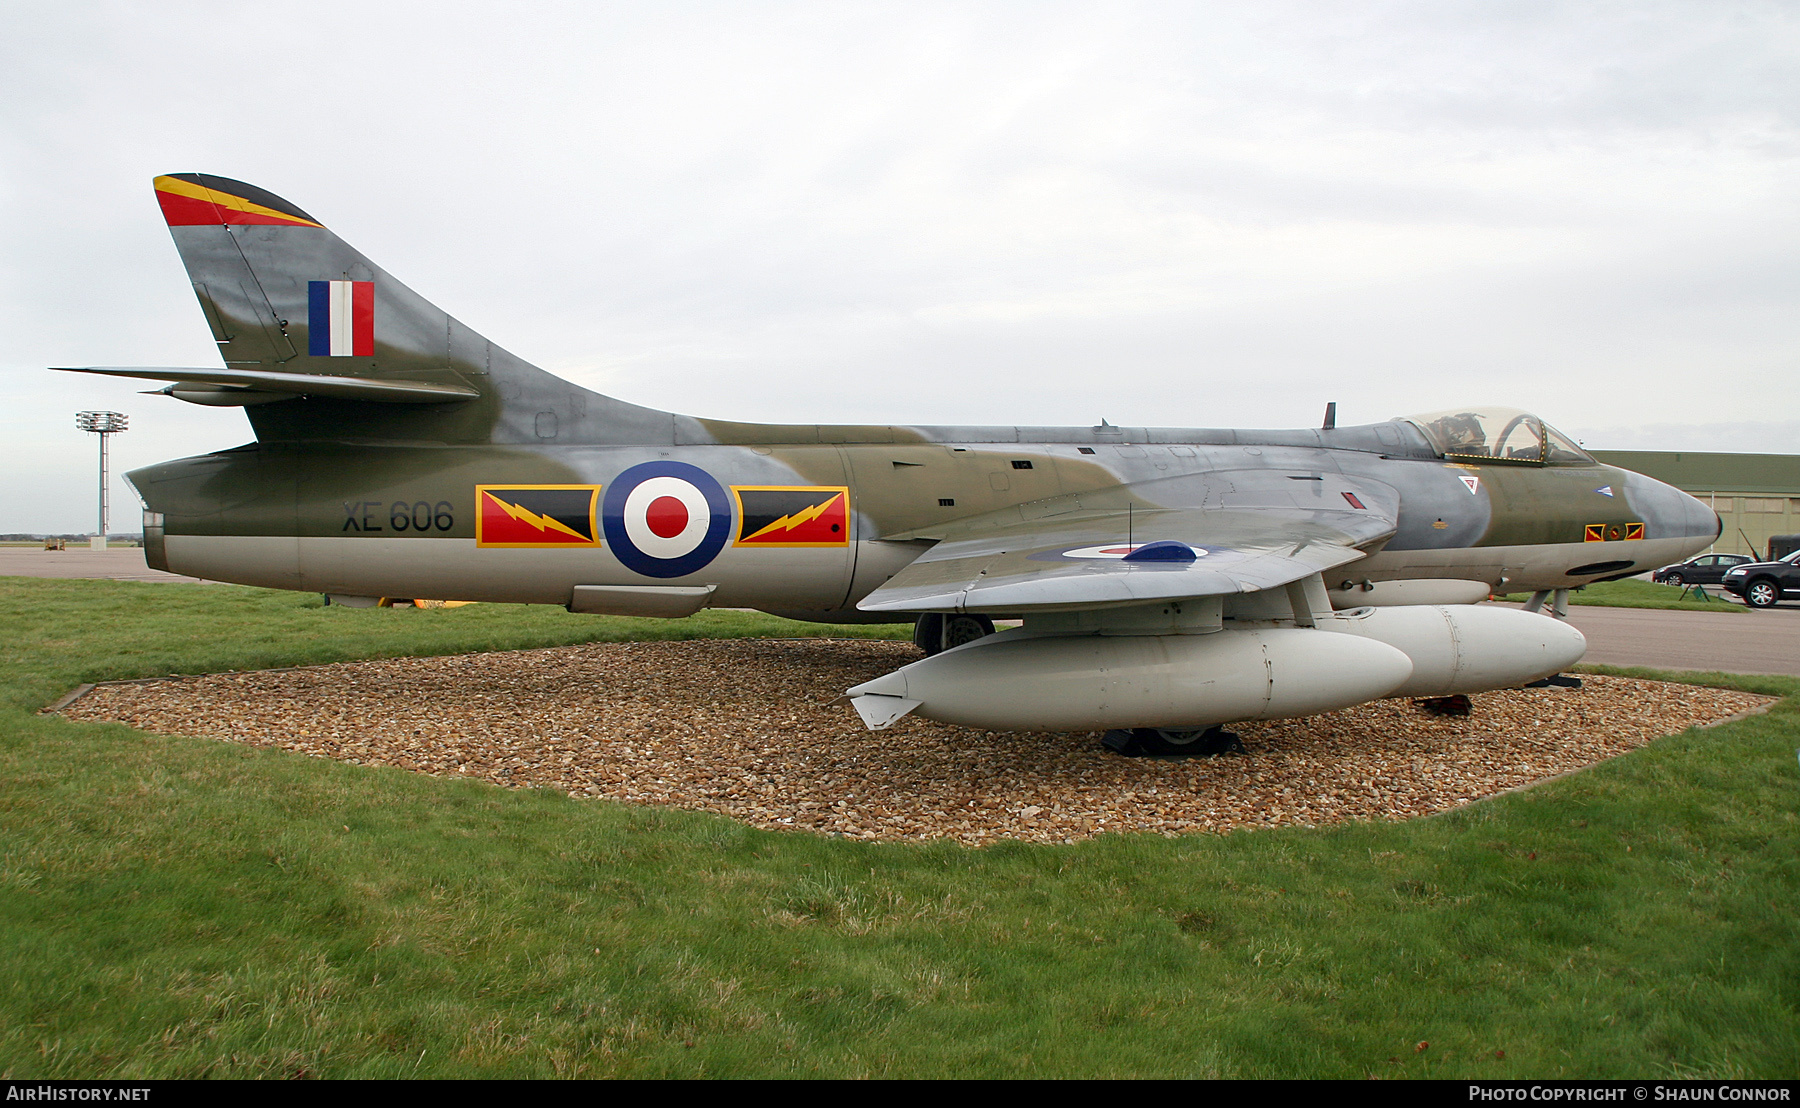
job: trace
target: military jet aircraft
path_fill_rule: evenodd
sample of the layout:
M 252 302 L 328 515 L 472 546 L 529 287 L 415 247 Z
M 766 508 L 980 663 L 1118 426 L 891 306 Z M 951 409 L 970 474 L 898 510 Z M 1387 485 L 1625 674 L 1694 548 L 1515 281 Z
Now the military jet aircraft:
M 1531 609 L 1565 589 L 1686 558 L 1715 539 L 1721 522 L 1702 502 L 1644 476 L 1600 464 L 1533 414 L 1489 406 L 1364 425 L 1277 432 L 1203 428 L 763 425 L 687 416 L 640 407 L 572 385 L 514 356 L 415 294 L 294 204 L 259 188 L 213 175 L 158 176 L 154 190 L 223 359 L 222 367 L 85 367 L 76 371 L 171 382 L 161 392 L 190 403 L 243 408 L 255 442 L 129 473 L 145 503 L 146 558 L 153 567 L 209 579 L 324 593 L 350 604 L 397 596 L 563 605 L 573 612 L 682 617 L 709 606 L 753 608 L 812 621 L 911 621 L 927 657 L 846 692 L 867 726 L 883 729 L 907 713 L 985 729 L 1116 730 L 1162 752 L 1189 749 L 1223 721 L 1308 715 L 1390 695 L 1437 696 L 1509 686 L 1560 672 L 1586 649 L 1578 631 L 1539 612 L 1475 604 L 1495 589 L 1536 592 Z M 997 617 L 1023 623 L 995 634 Z

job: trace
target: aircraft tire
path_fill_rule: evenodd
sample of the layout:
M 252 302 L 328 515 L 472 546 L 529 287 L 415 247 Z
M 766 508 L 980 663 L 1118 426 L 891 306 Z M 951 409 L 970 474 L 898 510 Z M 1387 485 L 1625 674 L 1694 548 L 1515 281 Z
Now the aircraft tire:
M 938 613 L 925 613 L 918 616 L 912 641 L 929 657 L 951 648 L 965 644 L 994 633 L 994 622 L 988 617 L 976 615 L 960 615 L 948 616 Z
M 960 615 L 946 618 L 943 634 L 943 650 L 966 644 L 995 633 L 994 621 L 984 616 Z
M 914 644 L 929 657 L 942 651 L 942 644 L 944 615 L 937 613 L 923 613 L 916 618 L 913 636 Z
M 1139 744 L 1148 753 L 1199 756 L 1214 756 L 1227 753 L 1246 753 L 1240 736 L 1217 726 L 1197 730 L 1140 729 Z
M 1239 735 L 1218 726 L 1188 730 L 1153 728 L 1118 729 L 1107 732 L 1102 744 L 1116 753 L 1126 756 L 1154 756 L 1211 757 L 1231 753 L 1242 754 L 1247 752 Z

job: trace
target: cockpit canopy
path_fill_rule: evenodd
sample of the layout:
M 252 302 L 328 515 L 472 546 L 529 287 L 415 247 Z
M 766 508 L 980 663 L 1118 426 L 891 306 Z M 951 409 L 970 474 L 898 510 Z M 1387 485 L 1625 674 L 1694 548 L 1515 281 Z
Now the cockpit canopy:
M 1445 457 L 1479 463 L 1550 464 L 1595 464 L 1594 460 L 1570 439 L 1531 414 L 1517 409 L 1492 407 L 1475 410 L 1450 410 L 1400 418 L 1417 426 L 1426 436 L 1436 451 Z

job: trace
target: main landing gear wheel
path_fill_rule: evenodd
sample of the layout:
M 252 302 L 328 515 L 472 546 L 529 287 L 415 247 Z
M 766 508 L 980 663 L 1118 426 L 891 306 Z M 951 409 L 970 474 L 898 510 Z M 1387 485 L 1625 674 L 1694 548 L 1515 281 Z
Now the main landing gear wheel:
M 959 615 L 947 616 L 937 613 L 925 613 L 916 620 L 913 641 L 928 657 L 992 634 L 995 630 L 993 621 L 987 617 L 976 615 Z
M 1778 584 L 1772 580 L 1765 578 L 1751 582 L 1744 593 L 1747 606 L 1758 608 L 1769 608 L 1775 606 L 1781 598 L 1781 590 Z
M 1217 726 L 1207 728 L 1183 730 L 1177 729 L 1141 728 L 1108 730 L 1102 739 L 1103 746 L 1122 756 L 1205 757 L 1247 753 L 1239 735 Z

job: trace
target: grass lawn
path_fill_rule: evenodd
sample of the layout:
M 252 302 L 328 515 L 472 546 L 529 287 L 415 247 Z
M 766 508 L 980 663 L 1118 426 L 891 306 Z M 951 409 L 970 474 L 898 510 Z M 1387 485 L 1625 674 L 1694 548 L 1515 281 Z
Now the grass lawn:
M 1186 837 L 1110 836 L 1072 847 L 873 844 L 751 829 L 716 816 L 587 801 L 35 715 L 79 681 L 626 638 L 818 633 L 821 629 L 728 612 L 671 622 L 569 616 L 559 610 L 481 606 L 431 611 L 321 608 L 316 597 L 240 588 L 0 578 L 0 1077 L 996 1076 L 1793 1077 L 1800 1072 L 1800 771 L 1800 718 L 1787 700 L 1768 715 L 1673 737 L 1589 771 L 1423 821 Z M 1800 687 L 1792 678 L 1686 677 L 1782 695 Z

